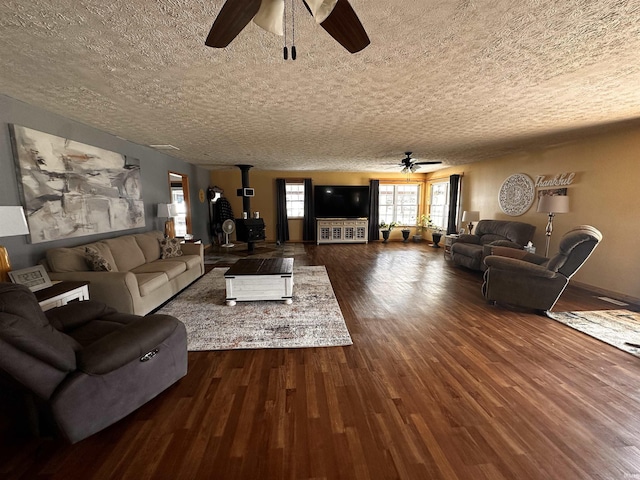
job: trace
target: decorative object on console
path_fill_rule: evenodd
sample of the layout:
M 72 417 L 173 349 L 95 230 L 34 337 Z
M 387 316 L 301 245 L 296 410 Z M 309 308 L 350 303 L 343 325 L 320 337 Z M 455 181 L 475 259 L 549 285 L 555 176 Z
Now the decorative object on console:
M 0 237 L 5 237 L 29 234 L 29 230 L 27 224 L 23 208 L 19 206 L 0 206 L 0 221 L 2 224 L 2 228 L 0 231 Z M 9 281 L 8 274 L 11 270 L 11 266 L 7 249 L 0 245 L 0 281 L 4 282 Z
M 17 125 L 9 125 L 18 179 L 29 226 L 31 243 L 36 243 L 137 228 L 145 226 L 144 206 L 141 193 L 140 167 L 126 160 L 124 155 Z
M 164 226 L 164 233 L 166 238 L 175 238 L 175 226 L 174 222 L 173 217 L 177 215 L 177 207 L 173 204 L 158 204 L 157 208 L 158 210 L 157 216 L 160 218 L 165 218 L 166 220 Z
M 473 222 L 475 222 L 479 221 L 479 211 L 464 211 L 463 213 L 462 222 L 468 222 L 467 229 L 468 227 L 468 234 L 472 234 L 473 226 Z
M 524 174 L 513 174 L 504 181 L 499 192 L 499 203 L 502 210 L 505 214 L 512 216 L 519 216 L 525 213 L 532 206 L 535 196 L 535 186 L 533 180 L 528 176 Z
M 548 221 L 545 232 L 546 238 L 545 257 L 548 257 L 550 239 L 553 229 L 553 219 L 556 213 L 569 213 L 569 198 L 565 195 L 541 195 L 536 212 L 543 213 L 548 213 Z

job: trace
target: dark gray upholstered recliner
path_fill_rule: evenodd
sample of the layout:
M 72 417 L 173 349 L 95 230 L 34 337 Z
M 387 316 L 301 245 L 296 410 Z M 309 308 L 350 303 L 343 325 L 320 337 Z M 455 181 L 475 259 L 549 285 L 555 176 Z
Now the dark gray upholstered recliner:
M 574 228 L 566 233 L 561 239 L 558 254 L 551 258 L 528 253 L 524 251 L 501 247 L 493 247 L 493 254 L 486 257 L 484 261 L 488 268 L 485 272 L 482 290 L 484 297 L 491 302 L 498 302 L 540 310 L 551 310 L 568 284 L 570 279 L 586 261 L 602 239 L 602 234 L 592 226 L 582 225 Z
M 484 259 L 486 251 L 485 246 L 504 246 L 513 248 L 522 249 L 533 237 L 536 227 L 530 224 L 515 221 L 495 220 L 480 220 L 477 225 L 474 234 L 461 234 L 451 248 L 453 263 L 475 270 L 485 270 Z
M 34 294 L 25 286 L 0 282 L 0 373 L 5 382 L 32 393 L 44 407 L 62 434 L 73 444 L 119 420 L 156 396 L 187 373 L 187 347 L 185 327 L 178 319 L 165 315 L 151 315 L 144 317 L 120 313 L 100 302 L 92 301 L 74 302 L 43 313 Z

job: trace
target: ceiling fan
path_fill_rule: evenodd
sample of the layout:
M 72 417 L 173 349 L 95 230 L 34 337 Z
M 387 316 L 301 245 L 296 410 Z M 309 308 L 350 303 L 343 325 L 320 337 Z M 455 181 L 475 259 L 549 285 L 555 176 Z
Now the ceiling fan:
M 260 27 L 272 33 L 283 36 L 283 23 L 285 0 L 226 0 L 215 21 L 205 42 L 207 46 L 218 48 L 224 48 L 239 34 L 252 19 Z M 365 48 L 370 42 L 366 32 L 353 9 L 347 0 L 302 0 L 306 8 L 319 24 L 339 43 L 351 53 L 355 53 Z
M 406 157 L 402 159 L 401 163 L 399 165 L 405 167 L 401 171 L 401 173 L 414 173 L 418 169 L 420 165 L 426 165 L 441 164 L 441 161 L 415 161 L 417 160 L 411 157 L 412 152 L 405 152 Z

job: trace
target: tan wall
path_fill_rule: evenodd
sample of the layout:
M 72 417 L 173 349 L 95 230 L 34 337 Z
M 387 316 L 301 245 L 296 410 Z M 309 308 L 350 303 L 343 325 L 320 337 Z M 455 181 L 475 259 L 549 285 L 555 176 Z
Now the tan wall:
M 275 180 L 279 178 L 294 179 L 312 178 L 313 185 L 368 185 L 371 179 L 404 181 L 408 178 L 402 174 L 361 172 L 357 173 L 349 172 L 330 172 L 310 171 L 302 172 L 280 171 L 263 171 L 252 168 L 249 172 L 249 182 L 251 187 L 255 189 L 255 196 L 251 200 L 251 210 L 260 212 L 260 216 L 264 219 L 266 227 L 267 241 L 275 241 L 276 218 L 275 207 Z M 242 199 L 236 195 L 237 189 L 241 187 L 241 174 L 238 168 L 230 170 L 217 170 L 211 172 L 211 183 L 223 189 L 230 202 L 235 216 L 239 218 L 242 213 Z M 290 242 L 302 242 L 302 220 L 293 219 L 289 221 Z M 425 174 L 411 174 L 411 181 L 424 181 Z M 392 232 L 391 240 L 403 238 L 399 228 Z
M 640 208 L 640 128 L 625 131 L 603 134 L 555 148 L 531 151 L 435 172 L 431 177 L 445 178 L 454 173 L 463 173 L 463 210 L 480 210 L 481 218 L 511 219 L 534 224 L 537 228 L 534 243 L 538 252 L 544 254 L 546 214 L 536 212 L 536 203 L 523 216 L 511 217 L 502 212 L 498 203 L 498 192 L 504 180 L 514 173 L 525 173 L 535 180 L 538 175 L 553 176 L 561 173 L 576 172 L 575 180 L 568 188 L 571 213 L 556 215 L 550 249 L 550 255 L 557 251 L 559 239 L 571 227 L 582 224 L 593 225 L 603 233 L 604 240 L 589 260 L 573 279 L 577 282 L 636 301 L 640 301 L 640 225 L 637 218 Z M 259 211 L 265 220 L 268 240 L 275 240 L 275 179 L 311 177 L 314 185 L 329 184 L 368 184 L 370 178 L 403 180 L 407 177 L 401 174 L 377 173 L 313 172 L 277 172 L 252 169 L 250 173 L 250 183 L 257 195 L 252 199 L 252 209 Z M 242 210 L 242 200 L 234 194 L 241 183 L 240 170 L 211 171 L 211 183 L 223 188 L 232 205 L 235 214 L 239 216 Z M 301 221 L 291 220 L 290 225 L 290 241 L 300 241 L 302 237 Z M 398 229 L 392 233 L 392 240 L 402 238 Z M 426 176 L 413 174 L 412 180 Z
M 510 217 L 501 211 L 498 201 L 498 192 L 504 180 L 514 173 L 525 173 L 535 180 L 538 175 L 553 176 L 560 173 L 577 172 L 573 183 L 567 187 L 571 213 L 555 215 L 549 254 L 557 252 L 559 240 L 564 232 L 576 225 L 587 224 L 594 226 L 603 233 L 603 240 L 592 256 L 575 276 L 574 281 L 606 291 L 618 293 L 632 300 L 640 300 L 640 226 L 637 220 L 640 209 L 640 130 L 634 130 L 605 134 L 551 149 L 534 151 L 466 165 L 461 168 L 438 171 L 437 176 L 443 176 L 463 172 L 463 210 L 480 210 L 481 218 L 512 219 L 537 225 L 534 241 L 538 253 L 544 254 L 547 215 L 536 211 L 536 203 L 522 216 Z

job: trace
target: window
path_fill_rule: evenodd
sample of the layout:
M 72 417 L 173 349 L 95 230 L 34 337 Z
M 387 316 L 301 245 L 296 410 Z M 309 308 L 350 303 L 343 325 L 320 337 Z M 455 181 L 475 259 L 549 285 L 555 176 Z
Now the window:
M 419 196 L 420 188 L 418 184 L 381 184 L 379 187 L 379 215 L 380 221 L 385 223 L 396 222 L 400 225 L 416 225 L 419 209 Z
M 285 186 L 286 204 L 287 214 L 288 218 L 304 218 L 304 183 L 289 183 L 287 182 Z
M 174 217 L 175 233 L 176 237 L 183 237 L 187 232 L 186 215 L 187 211 L 186 204 L 184 200 L 184 194 L 182 189 L 176 189 L 172 188 L 171 195 L 172 193 L 172 204 L 176 205 L 177 212 L 177 216 Z
M 429 215 L 432 223 L 442 229 L 447 229 L 449 204 L 449 182 L 440 182 L 431 184 L 430 211 Z

